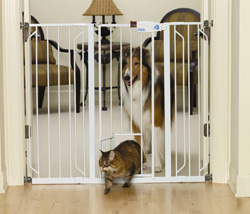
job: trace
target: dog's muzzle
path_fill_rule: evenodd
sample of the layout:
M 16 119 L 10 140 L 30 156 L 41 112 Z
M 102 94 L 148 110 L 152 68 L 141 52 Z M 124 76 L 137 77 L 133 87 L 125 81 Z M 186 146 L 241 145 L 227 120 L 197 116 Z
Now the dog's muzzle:
M 127 82 L 128 86 L 133 85 L 136 80 L 137 80 L 138 76 L 137 74 L 132 81 L 132 85 L 130 79 L 130 75 L 125 75 L 124 78 Z

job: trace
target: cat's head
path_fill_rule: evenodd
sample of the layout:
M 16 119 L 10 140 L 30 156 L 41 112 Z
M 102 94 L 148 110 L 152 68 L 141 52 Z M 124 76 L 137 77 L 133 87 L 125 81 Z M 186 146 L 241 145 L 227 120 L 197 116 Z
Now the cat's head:
M 99 165 L 100 169 L 104 172 L 113 172 L 117 170 L 116 155 L 114 151 L 112 150 L 105 152 L 104 152 L 100 150 L 102 154 L 99 160 Z

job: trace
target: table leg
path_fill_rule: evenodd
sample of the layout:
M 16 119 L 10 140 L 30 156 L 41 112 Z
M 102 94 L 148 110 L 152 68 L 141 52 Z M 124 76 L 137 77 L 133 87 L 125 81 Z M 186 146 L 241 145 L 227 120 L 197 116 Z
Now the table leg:
M 103 65 L 103 85 L 102 89 L 103 93 L 103 105 L 102 109 L 103 111 L 107 111 L 106 102 L 105 97 L 106 99 L 105 95 L 106 97 L 106 65 L 105 60 L 104 58 Z

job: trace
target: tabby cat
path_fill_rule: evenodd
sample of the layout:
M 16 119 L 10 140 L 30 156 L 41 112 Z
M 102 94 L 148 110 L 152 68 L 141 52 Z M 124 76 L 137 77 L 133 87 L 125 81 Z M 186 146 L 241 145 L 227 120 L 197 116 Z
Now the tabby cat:
M 110 190 L 112 186 L 114 179 L 123 177 L 125 178 L 125 182 L 122 187 L 129 187 L 131 182 L 131 180 L 134 174 L 136 174 L 140 172 L 141 164 L 141 148 L 139 144 L 132 140 L 128 140 L 121 143 L 113 150 L 112 150 L 105 152 L 101 151 L 102 155 L 99 160 L 99 165 L 102 172 L 104 172 L 105 176 L 105 187 L 104 194 L 107 194 Z M 144 154 L 143 155 L 143 163 L 147 162 L 146 161 L 146 158 Z

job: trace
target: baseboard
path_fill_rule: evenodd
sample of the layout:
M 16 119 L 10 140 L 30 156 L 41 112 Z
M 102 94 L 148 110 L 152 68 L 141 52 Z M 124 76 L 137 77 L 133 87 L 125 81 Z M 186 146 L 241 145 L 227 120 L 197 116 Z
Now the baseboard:
M 233 192 L 236 198 L 237 197 L 250 197 L 250 175 L 238 175 L 238 172 L 235 167 L 230 164 L 229 169 L 230 170 L 228 184 Z
M 7 186 L 8 188 L 6 177 L 7 179 L 6 172 L 6 168 L 4 168 L 3 171 L 0 171 L 0 194 L 3 193 L 5 193 L 7 189 Z
M 237 187 L 236 191 L 237 189 L 235 196 L 238 197 L 250 197 L 250 175 L 238 175 L 237 178 Z
M 237 182 L 237 178 L 238 172 L 235 167 L 230 164 L 229 167 L 229 178 L 228 183 L 230 187 L 234 194 L 234 195 L 236 194 L 236 190 L 237 186 L 236 187 Z

